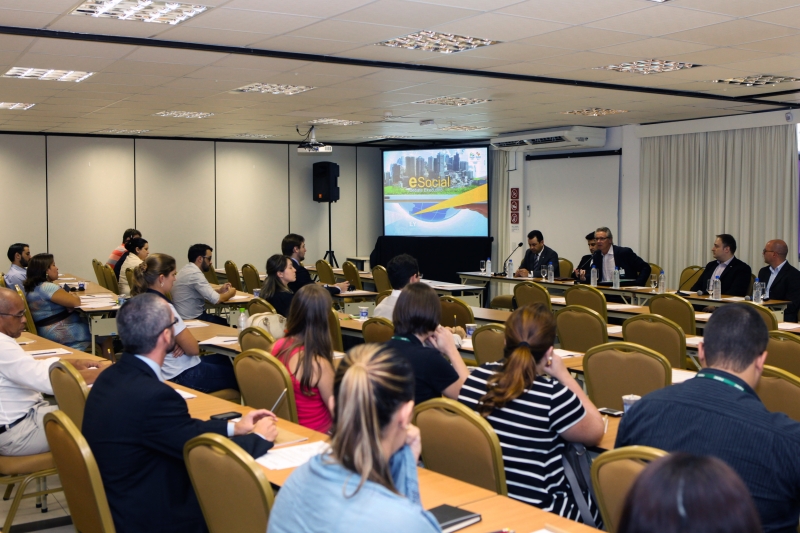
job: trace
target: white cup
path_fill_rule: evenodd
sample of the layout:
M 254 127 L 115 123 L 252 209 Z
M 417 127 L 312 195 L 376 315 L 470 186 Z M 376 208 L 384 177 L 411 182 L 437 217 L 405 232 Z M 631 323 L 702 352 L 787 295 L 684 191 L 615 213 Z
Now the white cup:
M 477 328 L 477 324 L 466 324 L 466 333 L 469 338 L 471 338 L 474 332 Z
M 365 321 L 368 317 L 368 315 L 369 307 L 365 306 L 359 306 L 360 315 L 360 319 Z

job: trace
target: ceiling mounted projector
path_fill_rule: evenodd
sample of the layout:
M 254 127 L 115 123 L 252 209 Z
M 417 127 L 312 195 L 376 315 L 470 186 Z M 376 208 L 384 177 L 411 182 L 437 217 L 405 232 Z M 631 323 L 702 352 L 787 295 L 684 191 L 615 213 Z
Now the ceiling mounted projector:
M 332 153 L 333 149 L 332 146 L 318 142 L 315 137 L 315 126 L 312 126 L 302 142 L 298 146 L 297 153 L 302 154 Z M 299 134 L 299 128 L 296 128 L 298 132 Z

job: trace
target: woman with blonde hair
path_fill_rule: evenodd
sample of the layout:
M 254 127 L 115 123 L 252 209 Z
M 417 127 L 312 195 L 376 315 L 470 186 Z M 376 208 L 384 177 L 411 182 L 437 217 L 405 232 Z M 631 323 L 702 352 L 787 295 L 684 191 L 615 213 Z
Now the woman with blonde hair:
M 387 533 L 401 531 L 420 533 L 432 533 L 441 531 L 434 517 L 423 509 L 420 501 L 416 465 L 421 449 L 419 430 L 410 424 L 414 406 L 414 377 L 409 363 L 402 357 L 378 345 L 366 344 L 351 349 L 337 369 L 334 386 L 336 393 L 336 413 L 330 452 L 319 455 L 294 471 L 280 490 L 270 515 L 268 533 L 348 533 L 352 531 L 367 531 L 371 533 Z

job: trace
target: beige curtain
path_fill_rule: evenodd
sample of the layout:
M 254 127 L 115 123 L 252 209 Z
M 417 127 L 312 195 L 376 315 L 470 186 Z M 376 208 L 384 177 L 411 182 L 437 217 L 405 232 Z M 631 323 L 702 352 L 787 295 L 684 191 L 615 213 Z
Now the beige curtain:
M 798 154 L 795 125 L 788 125 L 644 138 L 641 145 L 641 173 L 640 248 L 642 257 L 664 268 L 669 286 L 676 287 L 681 270 L 690 265 L 704 265 L 713 259 L 710 251 L 716 234 L 728 233 L 734 236 L 738 246 L 736 256 L 750 265 L 755 275 L 764 264 L 761 251 L 768 240 L 778 238 L 785 240 L 789 247 L 789 261 L 796 266 L 798 254 Z
M 507 257 L 511 250 L 510 235 L 510 209 L 508 165 L 509 152 L 496 150 L 491 152 L 492 156 L 490 189 L 491 201 L 491 221 L 492 234 L 494 238 L 492 262 L 493 271 L 502 271 L 502 261 Z M 490 283 L 490 299 L 499 294 L 511 294 L 506 284 Z

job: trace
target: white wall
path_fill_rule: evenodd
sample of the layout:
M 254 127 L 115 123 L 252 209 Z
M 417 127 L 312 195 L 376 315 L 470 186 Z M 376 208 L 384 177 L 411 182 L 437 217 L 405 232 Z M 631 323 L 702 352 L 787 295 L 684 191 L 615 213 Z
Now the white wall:
M 357 256 L 369 256 L 374 248 L 377 238 L 383 234 L 383 207 L 382 203 L 383 191 L 381 176 L 375 176 L 374 168 L 382 169 L 382 154 L 380 150 L 374 149 L 363 149 L 359 148 L 356 155 L 357 159 L 357 222 L 356 226 L 357 238 Z

